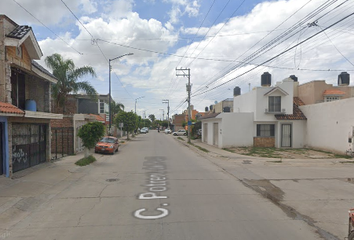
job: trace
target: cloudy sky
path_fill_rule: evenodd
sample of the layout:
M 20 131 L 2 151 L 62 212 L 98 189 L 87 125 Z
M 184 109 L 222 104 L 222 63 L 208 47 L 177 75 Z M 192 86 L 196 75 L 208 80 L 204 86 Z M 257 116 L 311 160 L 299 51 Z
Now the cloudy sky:
M 19 0 L 0 0 L 0 14 L 5 14 L 20 25 L 28 25 L 32 27 L 44 55 L 39 63 L 45 66 L 44 58 L 54 53 L 73 59 L 77 67 L 91 65 L 97 73 L 97 78 L 87 78 L 100 94 L 108 94 L 108 85 L 109 73 L 108 60 L 129 53 L 134 54 L 112 61 L 112 95 L 115 101 L 123 103 L 128 111 L 134 110 L 137 97 L 137 113 L 142 116 L 152 114 L 161 119 L 163 110 L 167 114 L 167 104 L 162 103 L 163 98 L 170 101 L 170 116 L 186 109 L 186 77 L 176 76 L 176 68 L 189 68 L 192 87 L 192 97 L 191 102 L 197 110 L 203 111 L 206 106 L 233 96 L 233 87 L 240 86 L 242 94 L 260 85 L 260 77 L 263 72 L 271 72 L 273 84 L 291 75 L 297 75 L 300 84 L 314 80 L 324 80 L 336 86 L 338 74 L 343 71 L 354 74 L 354 1 L 342 0 L 276 0 L 270 1 L 256 0 Z

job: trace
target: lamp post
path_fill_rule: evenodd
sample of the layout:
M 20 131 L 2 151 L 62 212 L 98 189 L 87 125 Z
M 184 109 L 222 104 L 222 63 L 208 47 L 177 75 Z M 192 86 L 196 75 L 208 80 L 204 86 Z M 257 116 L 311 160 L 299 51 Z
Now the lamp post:
M 112 59 L 109 59 L 109 134 L 111 134 L 112 115 L 111 112 L 111 69 L 112 69 L 111 65 L 111 61 L 113 61 L 122 57 L 129 55 L 133 55 L 133 53 L 128 53 L 123 55 L 122 55 Z
M 168 129 L 170 129 L 170 125 L 169 124 L 170 124 L 169 113 L 170 108 L 169 105 L 169 100 L 168 99 L 164 99 L 163 101 L 162 99 L 162 103 L 167 103 L 168 104 L 167 111 L 167 115 L 168 119 L 167 117 L 168 122 Z
M 136 108 L 137 100 L 145 97 L 143 96 L 136 98 L 135 101 L 135 115 L 136 113 Z

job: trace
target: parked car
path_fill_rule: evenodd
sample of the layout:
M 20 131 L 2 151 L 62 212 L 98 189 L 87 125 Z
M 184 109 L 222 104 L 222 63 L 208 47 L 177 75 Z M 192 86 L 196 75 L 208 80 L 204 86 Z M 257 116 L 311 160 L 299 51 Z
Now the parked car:
M 165 133 L 167 134 L 171 134 L 172 133 L 171 129 L 167 128 L 166 130 L 165 128 Z
M 104 153 L 108 153 L 113 155 L 116 151 L 117 153 L 119 148 L 119 143 L 117 138 L 110 136 L 105 136 L 96 144 L 95 149 L 95 153 L 99 153 L 97 152 Z
M 147 131 L 149 131 L 147 127 L 143 127 L 140 131 L 140 133 L 144 133 L 145 134 L 149 132 Z
M 180 136 L 185 135 L 183 136 L 187 135 L 187 134 L 186 130 L 182 129 L 178 130 L 177 132 L 173 132 L 172 135 L 176 136 Z

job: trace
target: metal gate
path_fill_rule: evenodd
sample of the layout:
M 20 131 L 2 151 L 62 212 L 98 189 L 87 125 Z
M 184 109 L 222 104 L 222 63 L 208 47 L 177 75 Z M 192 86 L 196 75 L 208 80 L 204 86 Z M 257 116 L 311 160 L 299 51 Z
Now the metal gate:
M 292 145 L 292 125 L 290 124 L 282 124 L 282 130 L 281 143 L 281 147 L 291 147 Z
M 12 164 L 13 172 L 15 172 L 37 165 L 46 161 L 46 131 L 47 127 L 46 124 L 20 124 L 12 123 Z
M 1 175 L 4 173 L 3 169 L 4 171 L 4 167 L 3 164 L 4 166 L 3 155 L 3 125 L 0 121 L 0 175 Z
M 74 153 L 74 128 L 72 127 L 64 127 L 60 128 L 51 128 L 52 133 L 51 142 L 51 147 L 52 159 L 56 159 L 69 155 L 73 155 Z

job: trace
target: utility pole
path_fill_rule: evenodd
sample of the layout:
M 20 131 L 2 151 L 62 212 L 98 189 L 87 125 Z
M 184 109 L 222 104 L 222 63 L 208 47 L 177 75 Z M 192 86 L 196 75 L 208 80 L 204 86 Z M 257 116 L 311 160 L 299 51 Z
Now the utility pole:
M 177 69 L 176 67 L 176 76 L 188 77 L 188 84 L 186 85 L 186 89 L 188 93 L 188 100 L 187 98 L 188 104 L 188 143 L 192 142 L 191 141 L 191 103 L 190 105 L 191 99 L 191 92 L 190 75 L 190 69 L 188 68 L 183 68 Z
M 159 109 L 161 110 L 163 114 L 162 115 L 162 122 L 164 119 L 164 109 Z
M 167 111 L 167 115 L 168 125 L 168 129 L 170 129 L 170 127 L 169 122 L 170 124 L 169 113 L 170 108 L 169 105 L 169 100 L 168 99 L 164 99 L 163 101 L 162 99 L 162 103 L 167 103 L 168 104 Z

